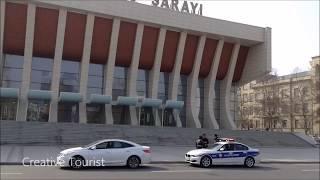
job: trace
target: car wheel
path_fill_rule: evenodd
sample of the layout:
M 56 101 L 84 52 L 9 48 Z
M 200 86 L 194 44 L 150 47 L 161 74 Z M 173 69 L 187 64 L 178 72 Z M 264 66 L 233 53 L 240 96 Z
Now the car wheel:
M 132 156 L 128 158 L 127 162 L 127 166 L 130 168 L 134 169 L 139 167 L 141 162 L 139 157 L 135 156 Z
M 210 167 L 212 165 L 212 161 L 210 157 L 206 156 L 205 156 L 201 158 L 200 162 L 200 166 L 206 168 Z
M 254 166 L 255 162 L 255 161 L 252 157 L 248 157 L 246 158 L 244 163 L 245 167 L 252 168 Z
M 70 167 L 75 169 L 79 169 L 83 167 L 84 166 L 84 162 L 85 162 L 83 157 L 79 156 L 73 156 L 70 160 Z

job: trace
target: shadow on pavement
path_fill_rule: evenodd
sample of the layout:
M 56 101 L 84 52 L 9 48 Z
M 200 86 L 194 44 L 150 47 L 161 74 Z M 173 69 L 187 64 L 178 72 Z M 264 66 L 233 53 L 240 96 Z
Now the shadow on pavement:
M 238 170 L 253 171 L 251 170 L 256 171 L 272 171 L 280 169 L 278 168 L 267 166 L 257 165 L 251 168 L 248 168 L 241 165 L 215 165 L 210 168 L 207 168 L 208 169 L 227 170 L 225 169 L 232 170 Z M 201 169 L 205 169 L 205 168 L 201 168 L 200 166 L 190 166 L 193 167 Z
M 168 168 L 157 167 L 155 166 L 151 166 L 147 165 L 149 166 L 142 166 L 136 169 L 131 169 L 125 166 L 110 166 L 92 167 L 84 167 L 80 169 L 74 169 L 67 167 L 61 168 L 61 170 L 72 171 L 110 171 L 115 172 L 120 171 L 118 172 L 127 171 L 136 171 L 140 172 L 147 171 L 153 171 L 168 170 Z

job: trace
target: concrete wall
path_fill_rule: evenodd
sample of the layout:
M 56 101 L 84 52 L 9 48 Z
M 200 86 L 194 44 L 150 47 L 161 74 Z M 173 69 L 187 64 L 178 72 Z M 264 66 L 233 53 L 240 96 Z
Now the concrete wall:
M 215 133 L 223 137 L 235 138 L 237 141 L 242 142 L 251 146 L 279 147 L 312 147 L 309 143 L 291 133 L 281 133 L 258 131 L 243 131 L 221 130 L 198 129 L 192 128 L 171 128 L 149 127 L 125 126 L 96 125 L 90 124 L 58 123 L 23 122 L 9 121 L 0 121 L 1 133 L 1 144 L 10 144 L 47 145 L 49 144 L 54 145 L 58 144 L 69 145 L 83 145 L 100 139 L 115 138 L 119 138 L 133 141 L 147 145 L 159 145 L 182 146 L 193 146 L 197 137 L 203 133 L 206 133 L 208 138 L 212 142 Z

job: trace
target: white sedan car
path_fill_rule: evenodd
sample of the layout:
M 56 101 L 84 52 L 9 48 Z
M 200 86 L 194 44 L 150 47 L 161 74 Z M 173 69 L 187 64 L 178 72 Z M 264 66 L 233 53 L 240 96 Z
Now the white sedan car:
M 117 139 L 107 139 L 105 140 L 100 140 L 83 147 L 70 148 L 60 152 L 57 158 L 57 164 L 61 167 L 65 167 L 80 168 L 86 166 L 127 166 L 130 168 L 138 168 L 142 164 L 146 164 L 151 162 L 151 152 L 150 147 L 146 146 L 142 146 L 133 142 Z
M 214 144 L 212 148 L 208 149 L 200 149 L 189 151 L 185 156 L 185 161 L 193 165 L 199 165 L 206 168 L 215 165 L 243 165 L 247 167 L 252 167 L 260 161 L 260 153 L 258 149 L 253 149 L 248 146 L 241 143 L 228 141 L 226 142 L 219 142 Z

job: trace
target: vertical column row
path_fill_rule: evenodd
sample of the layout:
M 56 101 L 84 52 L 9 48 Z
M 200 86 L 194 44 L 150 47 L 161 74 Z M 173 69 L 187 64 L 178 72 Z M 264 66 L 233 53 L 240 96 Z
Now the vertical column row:
M 187 36 L 187 33 L 185 32 L 181 32 L 178 46 L 176 56 L 176 58 L 173 70 L 170 74 L 169 79 L 169 90 L 168 95 L 170 100 L 177 100 L 178 90 L 180 75 L 180 73 L 182 62 L 184 51 L 185 44 Z M 176 110 L 173 111 L 174 117 L 175 121 L 176 119 L 177 127 L 182 127 L 182 124 L 179 116 L 179 112 Z
M 226 76 L 221 82 L 220 93 L 221 91 L 220 97 L 221 95 L 220 106 L 221 110 L 220 108 L 221 114 L 220 112 L 221 117 L 220 126 L 224 129 L 236 129 L 236 126 L 233 118 L 232 117 L 230 107 L 230 99 L 232 82 L 235 68 L 240 48 L 240 43 L 236 43 L 233 49 L 231 58 L 227 74 Z
M 104 80 L 104 94 L 108 96 L 112 96 L 113 75 L 115 65 L 116 53 L 118 41 L 120 25 L 120 19 L 115 18 L 113 21 L 112 31 L 111 36 L 109 51 L 109 53 L 107 63 L 105 66 L 105 68 L 104 73 L 105 71 Z M 110 104 L 106 104 L 105 106 L 105 110 L 106 124 L 113 124 L 114 122 L 112 114 L 112 107 Z
M 130 67 L 129 67 L 127 80 L 128 86 L 128 96 L 132 96 L 135 97 L 136 95 L 136 86 L 138 69 L 140 56 L 141 47 L 143 34 L 144 29 L 144 25 L 141 23 L 139 23 L 137 27 L 137 29 L 134 46 L 133 55 Z M 137 107 L 131 106 L 129 108 L 130 115 L 130 119 L 131 125 L 138 125 L 138 122 L 136 108 Z
M 163 51 L 165 40 L 166 33 L 166 29 L 162 28 L 161 27 L 158 39 L 156 52 L 155 59 L 153 66 L 154 67 L 150 70 L 149 87 L 150 97 L 154 99 L 158 99 L 158 91 L 159 79 L 161 64 Z M 156 120 L 155 125 L 160 127 L 161 123 L 159 118 L 155 118 Z M 154 112 L 154 117 L 158 117 L 158 112 L 156 109 Z
M 203 53 L 206 40 L 206 36 L 202 35 L 198 44 L 195 60 L 194 66 L 191 73 L 188 78 L 187 87 L 187 91 L 186 110 L 186 114 L 187 122 L 186 122 L 189 128 L 190 127 L 201 128 L 201 124 L 199 120 L 198 115 L 196 108 L 196 98 L 195 100 L 197 86 L 198 84 L 198 79 L 200 68 Z
M 65 9 L 61 9 L 60 8 L 59 13 L 56 43 L 55 48 L 54 61 L 52 75 L 52 81 L 51 85 L 52 97 L 50 105 L 49 118 L 49 122 L 57 122 L 58 116 L 58 111 L 59 91 L 60 75 L 62 59 L 63 48 L 65 32 L 66 22 L 67 12 Z
M 87 17 L 85 34 L 84 43 L 81 65 L 80 80 L 80 93 L 83 97 L 83 101 L 79 103 L 79 122 L 82 123 L 87 123 L 87 116 L 86 105 L 87 93 L 88 75 L 90 60 L 91 49 L 94 20 L 94 15 L 88 13 Z
M 36 8 L 34 4 L 28 3 L 27 16 L 26 35 L 25 39 L 24 58 L 24 60 L 22 78 L 21 89 L 18 103 L 17 120 L 18 121 L 26 121 L 27 113 L 28 100 L 27 96 L 30 85 L 31 73 L 32 60 L 33 52 L 34 29 L 35 19 L 35 14 Z
M 215 94 L 215 87 L 216 77 L 218 70 L 219 65 L 222 51 L 224 43 L 224 40 L 219 40 L 218 46 L 217 46 L 211 67 L 211 69 L 209 75 L 205 78 L 204 83 L 204 122 L 203 127 L 217 129 L 219 129 L 219 125 L 216 119 L 214 112 L 214 100 L 216 95 Z

